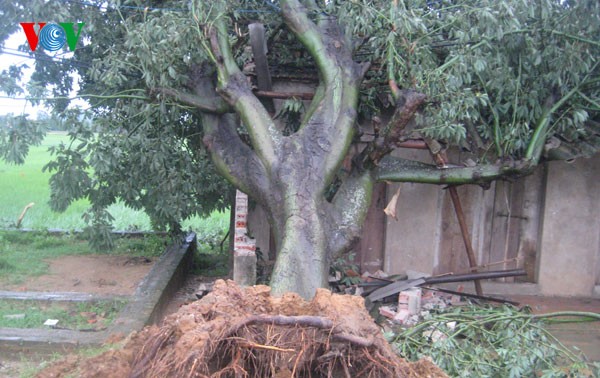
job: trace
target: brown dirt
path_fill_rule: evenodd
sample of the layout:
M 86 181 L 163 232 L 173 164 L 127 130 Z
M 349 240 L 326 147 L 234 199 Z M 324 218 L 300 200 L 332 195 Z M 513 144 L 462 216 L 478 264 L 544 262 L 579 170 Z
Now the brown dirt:
M 49 274 L 37 277 L 32 277 L 17 285 L 3 285 L 3 290 L 18 291 L 38 291 L 79 292 L 110 295 L 129 295 L 133 294 L 138 284 L 152 267 L 153 261 L 142 257 L 95 255 L 85 256 L 63 256 L 47 261 L 49 265 Z
M 168 316 L 160 327 L 152 326 L 130 336 L 121 347 L 93 358 L 69 357 L 38 373 L 40 378 L 73 376 L 84 377 L 312 377 L 447 377 L 442 371 L 426 359 L 410 364 L 395 355 L 384 339 L 379 328 L 368 315 L 361 297 L 334 294 L 321 289 L 309 303 L 292 292 L 278 298 L 270 296 L 270 289 L 265 286 L 241 288 L 231 281 L 217 280 L 213 291 L 201 300 L 182 306 L 177 313 Z

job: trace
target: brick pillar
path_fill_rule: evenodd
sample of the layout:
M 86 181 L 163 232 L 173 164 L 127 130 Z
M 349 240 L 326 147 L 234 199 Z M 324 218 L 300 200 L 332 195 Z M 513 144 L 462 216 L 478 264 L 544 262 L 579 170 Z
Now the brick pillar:
M 235 212 L 234 259 L 234 263 L 233 275 L 234 281 L 243 286 L 249 286 L 256 284 L 256 244 L 255 240 L 248 237 L 247 232 L 248 204 L 248 197 L 245 193 L 236 190 Z

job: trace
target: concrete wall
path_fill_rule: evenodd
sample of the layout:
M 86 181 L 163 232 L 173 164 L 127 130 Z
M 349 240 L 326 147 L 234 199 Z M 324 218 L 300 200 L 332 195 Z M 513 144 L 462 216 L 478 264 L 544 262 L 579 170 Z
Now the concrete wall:
M 384 258 L 384 270 L 393 273 L 401 273 L 407 270 L 436 274 L 450 272 L 464 272 L 469 266 L 461 233 L 449 194 L 443 187 L 436 185 L 405 183 L 388 184 L 388 200 L 400 187 L 400 194 L 397 206 L 398 219 L 387 218 L 386 240 Z M 491 190 L 484 190 L 478 186 L 463 186 L 458 189 L 461 201 L 467 220 L 472 242 L 478 262 L 485 263 L 490 259 L 486 254 L 489 250 L 491 226 L 490 218 L 493 207 L 494 184 Z M 429 152 L 416 150 L 401 150 L 393 152 L 395 156 L 416 160 L 432 164 Z
M 591 295 L 598 278 L 598 269 L 600 250 L 600 156 L 590 159 L 581 159 L 571 164 L 563 162 L 553 162 L 549 164 L 542 232 L 539 271 L 539 282 L 541 293 L 549 295 Z
M 400 194 L 397 206 L 397 220 L 387 217 L 384 259 L 384 271 L 391 273 L 400 273 L 410 269 L 423 272 L 432 272 L 437 264 L 440 222 L 439 215 L 439 187 L 432 185 L 405 183 L 388 184 L 388 201 L 400 187 Z M 431 163 L 429 152 L 414 150 L 407 150 L 400 153 L 393 153 L 398 156 Z
M 512 283 L 510 279 L 487 283 L 487 292 L 510 293 L 522 292 L 561 296 L 590 296 L 600 292 L 600 230 L 600 154 L 591 159 L 581 159 L 571 164 L 563 162 L 551 162 L 520 182 L 494 184 L 487 192 L 476 186 L 461 187 L 459 191 L 479 265 L 515 257 L 519 259 L 490 267 L 490 269 L 505 269 L 523 267 L 530 273 L 527 284 Z M 449 272 L 463 272 L 468 265 L 455 214 L 445 190 L 436 185 L 404 184 L 388 184 L 388 201 L 400 186 L 400 195 L 397 208 L 398 220 L 387 218 L 383 269 L 392 274 L 413 270 L 434 274 Z M 401 156 L 429 162 L 428 153 L 421 151 L 403 151 Z

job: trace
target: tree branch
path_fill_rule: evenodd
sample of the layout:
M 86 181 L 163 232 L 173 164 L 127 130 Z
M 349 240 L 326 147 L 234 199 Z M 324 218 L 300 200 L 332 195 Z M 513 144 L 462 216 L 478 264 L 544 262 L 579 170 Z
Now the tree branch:
M 588 78 L 596 72 L 596 68 L 600 65 L 600 61 L 598 61 L 581 80 L 578 85 L 573 88 L 559 99 L 557 99 L 552 96 L 546 100 L 545 109 L 537 123 L 532 138 L 529 143 L 526 153 L 525 159 L 533 165 L 538 163 L 542 155 L 545 143 L 548 136 L 551 118 L 568 100 L 579 92 L 581 86 L 587 82 Z
M 231 107 L 221 98 L 215 97 L 200 96 L 190 93 L 183 92 L 169 88 L 156 88 L 151 90 L 151 94 L 156 94 L 158 93 L 175 98 L 176 100 L 188 105 L 190 105 L 199 109 L 204 112 L 219 114 L 223 114 L 232 111 Z
M 458 185 L 463 184 L 485 184 L 498 179 L 506 177 L 517 177 L 524 176 L 530 173 L 534 166 L 526 161 L 522 161 L 516 162 L 511 165 L 483 165 L 472 167 L 462 167 L 441 169 L 436 166 L 415 161 L 388 156 L 386 156 L 375 169 L 377 181 L 407 182 L 418 183 L 437 184 L 441 185 L 446 184 Z
M 326 37 L 321 29 L 313 22 L 309 19 L 306 8 L 297 0 L 282 0 L 281 5 L 282 13 L 287 25 L 298 39 L 307 49 L 315 61 L 322 80 L 327 83 L 333 82 L 338 71 L 337 62 L 330 52 L 325 40 Z
M 203 113 L 201 116 L 205 135 L 203 141 L 218 171 L 237 188 L 259 199 L 267 195 L 269 188 L 266 169 L 252 149 L 243 143 L 236 131 L 238 122 L 235 116 L 231 114 L 218 115 Z
M 280 147 L 282 135 L 262 104 L 253 93 L 245 76 L 238 67 L 232 54 L 226 27 L 222 15 L 215 15 L 215 22 L 208 30 L 211 46 L 215 59 L 218 76 L 218 84 L 217 91 L 235 110 L 248 130 L 252 145 L 257 154 L 268 170 L 275 164 Z
M 351 48 L 345 40 L 338 21 L 328 16 L 317 25 L 309 18 L 307 9 L 297 0 L 282 0 L 281 7 L 286 24 L 315 60 L 319 74 L 320 82 L 312 102 L 306 113 L 297 137 L 301 139 L 301 143 L 316 154 L 316 158 L 321 162 L 319 175 L 325 178 L 324 185 L 328 185 L 332 180 L 348 150 L 354 133 L 354 125 L 358 100 L 358 87 L 364 73 L 364 65 L 360 65 L 353 61 Z
M 357 156 L 356 160 L 359 166 L 370 169 L 377 165 L 381 159 L 397 147 L 398 143 L 402 142 L 405 135 L 405 130 L 407 126 L 413 119 L 416 113 L 426 100 L 426 96 L 422 93 L 411 90 L 403 90 L 397 92 L 397 98 L 396 107 L 394 113 L 389 121 L 382 131 L 382 137 L 376 138 Z

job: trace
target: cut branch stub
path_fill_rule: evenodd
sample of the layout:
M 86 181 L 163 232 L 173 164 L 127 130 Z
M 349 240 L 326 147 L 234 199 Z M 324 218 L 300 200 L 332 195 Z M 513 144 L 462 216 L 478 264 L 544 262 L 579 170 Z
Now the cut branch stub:
M 425 94 L 411 90 L 402 90 L 399 94 L 394 113 L 389 121 L 382 131 L 382 136 L 372 141 L 363 151 L 358 157 L 359 166 L 366 168 L 372 168 L 380 162 L 382 158 L 394 150 L 398 143 L 402 142 L 406 136 L 406 127 L 413 119 L 416 113 L 424 103 L 427 98 Z

